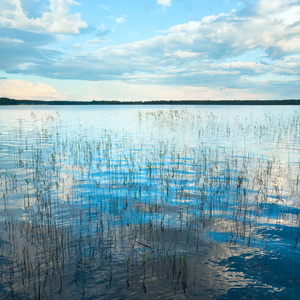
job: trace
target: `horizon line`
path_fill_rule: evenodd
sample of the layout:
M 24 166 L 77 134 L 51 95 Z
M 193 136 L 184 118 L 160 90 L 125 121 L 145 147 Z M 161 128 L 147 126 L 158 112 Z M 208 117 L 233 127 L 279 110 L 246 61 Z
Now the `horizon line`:
M 193 104 L 250 104 L 261 104 L 274 105 L 278 104 L 291 105 L 300 105 L 300 99 L 263 99 L 265 100 L 257 99 L 246 100 L 242 99 L 220 100 L 221 99 L 215 100 L 210 99 L 202 100 L 186 100 L 188 99 L 176 100 L 171 99 L 169 100 L 118 100 L 117 99 L 113 100 L 45 100 L 13 99 L 5 97 L 0 97 L 0 105 L 44 105 L 42 104 L 49 105 L 57 104 L 60 105 L 80 105 L 78 104 L 87 105 L 101 105 L 110 104 L 114 105 L 121 104 L 129 105 L 140 104 L 147 104 L 151 105 L 156 104 L 172 104 L 176 105 Z

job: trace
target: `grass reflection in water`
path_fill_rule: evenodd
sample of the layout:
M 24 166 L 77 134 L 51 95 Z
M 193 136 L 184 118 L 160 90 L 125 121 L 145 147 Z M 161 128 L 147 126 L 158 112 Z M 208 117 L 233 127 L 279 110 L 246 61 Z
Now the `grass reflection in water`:
M 225 120 L 213 114 L 170 109 L 162 110 L 138 111 L 136 117 L 142 128 L 155 128 L 160 134 L 138 131 L 138 137 L 133 137 L 125 132 L 118 134 L 111 130 L 83 129 L 70 136 L 58 114 L 32 115 L 30 120 L 22 120 L 6 134 L 1 134 L 0 181 L 1 194 L 0 211 L 0 294 L 5 298 L 60 298 L 64 297 L 87 298 L 202 298 L 253 298 L 257 297 L 278 298 L 295 298 L 300 289 L 300 277 L 296 270 L 300 265 L 298 242 L 300 234 L 300 180 L 299 141 L 300 117 L 296 112 L 290 117 L 267 115 L 257 118 Z

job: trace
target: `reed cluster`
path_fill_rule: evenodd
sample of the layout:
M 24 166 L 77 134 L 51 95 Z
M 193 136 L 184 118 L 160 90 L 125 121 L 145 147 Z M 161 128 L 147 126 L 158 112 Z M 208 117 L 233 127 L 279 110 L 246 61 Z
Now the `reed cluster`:
M 134 137 L 125 132 L 118 134 L 108 129 L 88 128 L 81 127 L 77 132 L 69 132 L 59 115 L 31 115 L 31 120 L 20 120 L 17 126 L 1 137 L 0 182 L 1 195 L 0 208 L 0 292 L 5 297 L 51 298 L 62 296 L 89 297 L 105 295 L 118 296 L 113 286 L 126 289 L 127 296 L 137 297 L 139 293 L 150 293 L 153 282 L 161 286 L 161 292 L 166 296 L 183 295 L 192 290 L 195 295 L 202 277 L 198 268 L 207 264 L 208 249 L 213 240 L 224 246 L 223 250 L 239 244 L 245 253 L 250 249 L 260 249 L 262 254 L 257 266 L 262 266 L 274 241 L 269 232 L 270 228 L 276 232 L 288 229 L 292 238 L 287 243 L 296 249 L 298 245 L 300 222 L 300 156 L 296 149 L 299 145 L 300 116 L 296 112 L 291 119 L 267 114 L 263 118 L 235 119 L 223 119 L 213 114 L 170 109 L 162 110 L 139 111 L 136 116 L 147 132 L 138 132 Z M 221 286 L 214 296 L 226 293 L 228 287 Z M 197 264 L 196 256 L 202 257 Z

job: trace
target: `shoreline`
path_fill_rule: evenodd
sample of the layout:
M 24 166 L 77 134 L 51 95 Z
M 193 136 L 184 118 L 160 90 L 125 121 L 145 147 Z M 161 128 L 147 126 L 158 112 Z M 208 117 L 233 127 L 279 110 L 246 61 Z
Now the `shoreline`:
M 300 105 L 300 99 L 273 100 L 169 100 L 135 101 L 104 100 L 96 101 L 95 100 L 91 101 L 55 100 L 18 100 L 7 98 L 0 98 L 0 106 L 4 106 L 25 105 Z

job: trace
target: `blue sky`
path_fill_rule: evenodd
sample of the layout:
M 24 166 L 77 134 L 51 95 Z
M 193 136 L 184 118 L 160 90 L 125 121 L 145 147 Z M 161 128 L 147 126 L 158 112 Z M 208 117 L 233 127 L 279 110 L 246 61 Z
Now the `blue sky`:
M 0 0 L 0 96 L 18 99 L 75 100 L 103 100 L 200 99 L 281 99 L 300 98 L 300 0 L 243 0 L 239 1 L 225 0 L 75 0 Z

